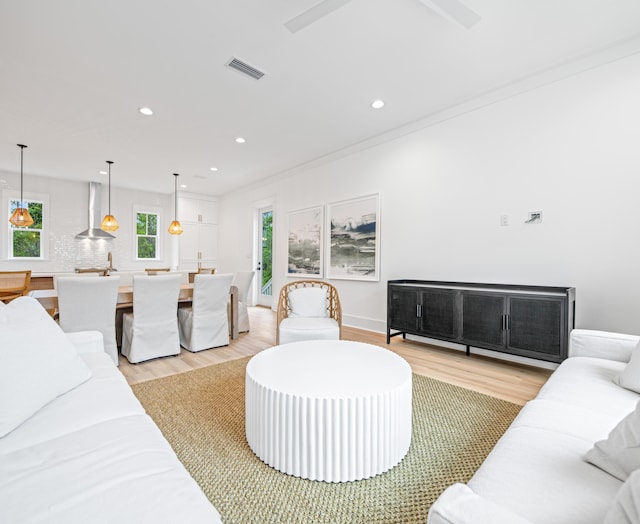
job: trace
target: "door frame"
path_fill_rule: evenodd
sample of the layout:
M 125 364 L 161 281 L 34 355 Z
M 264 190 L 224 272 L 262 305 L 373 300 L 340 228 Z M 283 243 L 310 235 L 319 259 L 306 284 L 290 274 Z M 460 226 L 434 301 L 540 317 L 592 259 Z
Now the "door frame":
M 256 271 L 255 285 L 253 287 L 253 303 L 259 306 L 264 306 L 273 309 L 276 307 L 277 301 L 273 291 L 271 296 L 261 294 L 262 286 L 261 281 L 262 271 L 257 269 L 258 263 L 262 261 L 262 216 L 264 212 L 271 211 L 273 216 L 272 227 L 272 258 L 271 262 L 272 272 L 272 283 L 275 264 L 275 216 L 275 205 L 272 199 L 254 202 L 253 211 L 254 235 L 252 261 L 253 259 L 253 267 Z

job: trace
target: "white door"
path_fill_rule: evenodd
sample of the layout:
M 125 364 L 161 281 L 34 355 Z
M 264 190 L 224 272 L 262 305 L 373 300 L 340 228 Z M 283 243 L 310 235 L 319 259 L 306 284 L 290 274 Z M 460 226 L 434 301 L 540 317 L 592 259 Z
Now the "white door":
M 273 218 L 273 208 L 271 206 L 258 209 L 257 218 L 257 233 L 256 255 L 257 262 L 255 282 L 258 288 L 257 297 L 257 304 L 268 307 L 272 307 L 273 301 L 272 274 Z

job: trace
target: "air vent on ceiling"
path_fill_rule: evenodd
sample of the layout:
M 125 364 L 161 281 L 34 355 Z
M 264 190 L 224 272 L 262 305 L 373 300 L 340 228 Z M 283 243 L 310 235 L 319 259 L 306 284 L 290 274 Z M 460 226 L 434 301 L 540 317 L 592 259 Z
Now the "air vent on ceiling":
M 258 80 L 264 76 L 264 72 L 263 72 L 236 58 L 232 58 L 232 59 L 227 65 L 232 68 L 257 80 Z

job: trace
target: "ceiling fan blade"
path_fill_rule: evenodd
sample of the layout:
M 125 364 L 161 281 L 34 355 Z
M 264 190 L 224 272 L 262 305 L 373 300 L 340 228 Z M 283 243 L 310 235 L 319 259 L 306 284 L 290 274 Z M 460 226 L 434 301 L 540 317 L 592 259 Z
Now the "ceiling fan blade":
M 467 29 L 471 28 L 481 20 L 480 16 L 458 0 L 420 0 L 420 2 L 437 13 L 446 18 L 461 25 Z
M 329 14 L 350 2 L 350 0 L 324 0 L 308 10 L 293 18 L 284 24 L 290 32 L 295 33 L 310 25 L 319 19 Z

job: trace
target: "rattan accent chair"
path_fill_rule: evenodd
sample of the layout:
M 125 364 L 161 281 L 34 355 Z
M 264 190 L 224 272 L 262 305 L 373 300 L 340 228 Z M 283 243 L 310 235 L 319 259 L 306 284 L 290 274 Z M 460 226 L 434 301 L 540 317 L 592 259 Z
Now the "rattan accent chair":
M 26 270 L 22 271 L 4 271 L 0 272 L 0 301 L 7 303 L 14 299 L 27 294 L 29 290 L 31 274 L 31 270 Z
M 281 288 L 278 301 L 276 336 L 276 344 L 302 340 L 325 339 L 341 339 L 342 311 L 338 291 L 334 286 L 326 282 L 317 280 L 301 280 L 287 283 Z M 324 291 L 324 296 L 320 293 L 312 290 Z

